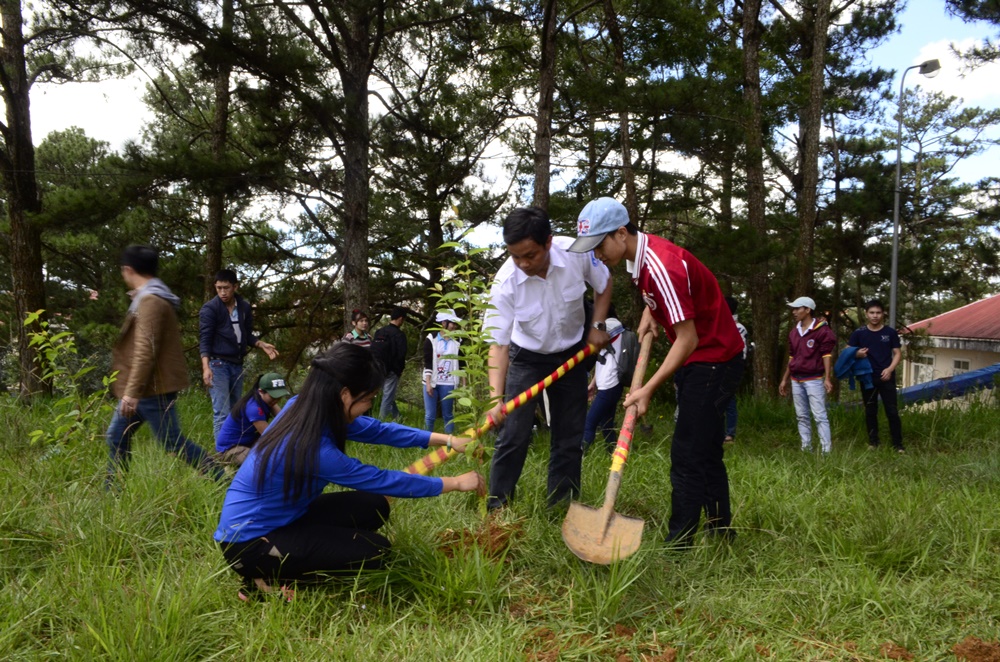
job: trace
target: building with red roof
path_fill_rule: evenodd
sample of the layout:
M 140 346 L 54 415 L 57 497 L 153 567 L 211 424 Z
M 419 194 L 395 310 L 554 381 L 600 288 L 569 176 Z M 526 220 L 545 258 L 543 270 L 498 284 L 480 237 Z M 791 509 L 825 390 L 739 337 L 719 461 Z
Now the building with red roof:
M 901 330 L 904 340 L 911 349 L 905 353 L 907 357 L 902 366 L 903 387 L 938 379 L 948 377 L 1000 363 L 1000 293 L 987 298 L 912 324 Z M 907 341 L 907 336 L 926 336 L 922 338 Z

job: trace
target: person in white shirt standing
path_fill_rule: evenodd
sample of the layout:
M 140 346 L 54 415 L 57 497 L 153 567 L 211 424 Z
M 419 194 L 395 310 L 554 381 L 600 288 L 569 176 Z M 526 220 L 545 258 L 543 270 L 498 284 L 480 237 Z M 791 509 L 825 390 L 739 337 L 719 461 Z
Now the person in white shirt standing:
M 611 277 L 607 268 L 590 254 L 573 254 L 565 250 L 574 241 L 567 237 L 553 237 L 547 213 L 538 207 L 515 209 L 504 221 L 504 240 L 510 256 L 498 272 L 490 295 L 491 308 L 484 319 L 484 329 L 493 336 L 489 354 L 490 396 L 498 401 L 488 415 L 497 423 L 504 422 L 496 442 L 491 465 L 488 508 L 495 509 L 506 505 L 513 497 L 524 463 L 532 435 L 533 407 L 520 407 L 503 420 L 503 402 L 526 390 L 558 368 L 588 342 L 603 348 L 609 341 L 605 323 L 611 299 Z M 547 488 L 548 505 L 554 506 L 579 494 L 584 423 L 586 418 L 588 376 L 584 369 L 571 370 L 546 389 L 552 417 Z M 591 328 L 587 328 L 584 298 L 588 283 L 595 293 Z
M 595 440 L 598 430 L 603 434 L 606 447 L 609 453 L 613 452 L 617 442 L 618 431 L 615 426 L 615 412 L 624 387 L 619 378 L 619 367 L 618 363 L 621 359 L 622 345 L 622 326 L 613 311 L 606 321 L 607 331 L 612 339 L 610 344 L 601 351 L 598 357 L 593 376 L 588 388 L 588 397 L 592 398 L 585 423 L 583 442 L 585 452 Z
M 459 383 L 459 377 L 453 372 L 459 368 L 459 342 L 448 334 L 459 327 L 459 319 L 452 309 L 436 313 L 436 321 L 442 328 L 436 333 L 429 333 L 423 342 L 423 371 L 425 418 L 425 430 L 433 432 L 439 406 L 445 423 L 444 428 L 446 433 L 450 434 L 454 433 L 453 410 L 453 400 L 448 397 Z

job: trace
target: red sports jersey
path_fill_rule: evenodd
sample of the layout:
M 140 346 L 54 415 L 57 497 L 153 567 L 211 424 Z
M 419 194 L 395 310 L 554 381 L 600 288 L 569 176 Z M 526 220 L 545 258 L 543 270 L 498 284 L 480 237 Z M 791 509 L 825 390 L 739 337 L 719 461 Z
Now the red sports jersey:
M 674 324 L 693 318 L 698 336 L 698 346 L 685 363 L 704 362 L 718 363 L 728 361 L 743 351 L 743 341 L 723 296 L 717 280 L 710 270 L 689 252 L 667 240 L 656 236 L 639 233 L 635 260 L 632 266 L 633 281 L 639 288 L 645 304 L 649 307 L 654 318 L 664 329 L 671 344 L 676 340 Z

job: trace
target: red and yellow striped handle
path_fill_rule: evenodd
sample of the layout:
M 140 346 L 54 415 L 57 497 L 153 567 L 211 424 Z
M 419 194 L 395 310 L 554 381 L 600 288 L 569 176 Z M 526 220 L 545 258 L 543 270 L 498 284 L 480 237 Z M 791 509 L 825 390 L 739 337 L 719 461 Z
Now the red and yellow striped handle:
M 504 404 L 504 415 L 508 414 L 537 396 L 543 390 L 576 366 L 587 357 L 594 353 L 598 350 L 597 346 L 589 343 L 553 372 L 542 380 Z M 448 449 L 444 447 L 439 447 L 430 453 L 407 467 L 402 471 L 412 474 L 429 475 L 435 467 L 458 455 L 457 451 Z M 470 428 L 462 436 L 469 437 L 475 439 L 484 434 L 495 425 L 493 418 L 488 416 L 486 422 L 477 429 Z
M 634 404 L 627 408 L 625 419 L 618 438 L 616 447 L 613 454 L 611 473 L 621 473 L 628 458 L 639 407 Z M 642 341 L 631 386 L 631 391 L 635 391 L 642 387 L 649 359 L 653 338 L 651 333 L 647 333 Z

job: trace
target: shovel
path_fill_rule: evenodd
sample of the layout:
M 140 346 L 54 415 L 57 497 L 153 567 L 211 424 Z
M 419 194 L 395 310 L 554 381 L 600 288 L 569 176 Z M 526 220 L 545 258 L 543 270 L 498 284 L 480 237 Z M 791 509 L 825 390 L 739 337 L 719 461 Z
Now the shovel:
M 600 509 L 587 506 L 575 501 L 571 503 L 562 527 L 562 537 L 569 549 L 582 560 L 606 565 L 633 554 L 640 545 L 644 523 L 642 519 L 622 516 L 614 512 L 614 505 L 620 485 L 623 467 L 627 459 L 637 416 L 638 406 L 633 404 L 627 409 L 625 419 L 617 441 L 603 505 Z M 642 341 L 631 386 L 632 391 L 641 388 L 648 363 L 653 334 L 648 332 Z
M 508 414 L 537 396 L 542 391 L 597 350 L 597 346 L 589 343 L 545 378 L 504 404 L 504 415 Z M 429 475 L 435 467 L 458 455 L 458 451 L 439 447 L 433 451 L 407 467 L 402 471 L 411 474 Z M 463 436 L 475 439 L 484 434 L 495 425 L 493 418 L 488 417 L 486 422 L 478 429 L 468 429 Z

